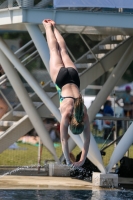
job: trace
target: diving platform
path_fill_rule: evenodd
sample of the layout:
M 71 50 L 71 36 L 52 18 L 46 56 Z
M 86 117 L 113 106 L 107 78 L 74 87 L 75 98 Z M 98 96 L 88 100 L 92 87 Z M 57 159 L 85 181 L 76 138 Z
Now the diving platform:
M 47 189 L 49 188 L 55 190 L 55 188 L 61 190 L 92 190 L 90 189 L 99 190 L 105 190 L 104 186 L 102 189 L 102 187 L 94 186 L 90 180 L 89 181 L 85 181 L 71 178 L 72 177 L 55 177 L 43 176 L 34 171 L 35 172 L 29 173 L 28 171 L 29 175 L 23 173 L 18 175 L 14 175 L 5 176 L 0 179 L 0 188 L 1 190 L 10 189 L 22 189 L 37 189 L 35 190 L 43 189 Z M 118 179 L 119 187 L 117 188 L 106 188 L 107 190 L 111 190 L 114 191 L 123 188 L 123 187 L 127 189 L 133 189 L 133 179 L 131 178 L 125 178 L 119 177 Z M 20 180 L 22 181 L 17 181 Z
M 125 12 L 111 11 L 100 9 L 82 9 L 78 8 L 74 9 L 67 8 L 63 9 L 63 8 L 56 9 L 52 7 L 51 8 L 40 6 L 39 7 L 35 6 L 19 6 L 16 2 L 12 8 L 8 5 L 3 8 L 0 4 L 0 29 L 4 31 L 27 31 L 25 25 L 26 24 L 38 24 L 41 30 L 44 31 L 42 24 L 42 20 L 49 18 L 55 20 L 58 28 L 62 33 L 79 33 L 83 34 L 104 35 L 133 35 L 132 29 L 133 27 L 132 21 L 133 17 L 133 12 Z

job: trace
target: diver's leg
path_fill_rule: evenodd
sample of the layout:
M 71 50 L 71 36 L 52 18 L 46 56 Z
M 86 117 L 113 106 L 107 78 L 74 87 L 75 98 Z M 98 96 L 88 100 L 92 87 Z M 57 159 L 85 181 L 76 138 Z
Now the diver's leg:
M 65 41 L 64 39 L 57 29 L 55 25 L 55 22 L 52 20 L 50 20 L 53 25 L 54 29 L 54 33 L 59 46 L 59 49 L 61 57 L 65 67 L 72 67 L 77 70 L 74 64 L 68 54 Z
M 46 36 L 49 49 L 50 53 L 50 63 L 49 61 L 50 67 L 50 75 L 53 81 L 54 83 L 55 81 L 57 76 L 60 69 L 60 68 L 64 66 L 59 50 L 58 42 L 57 41 L 53 31 L 53 26 L 50 21 L 51 20 L 44 20 L 43 23 L 46 33 Z
M 56 38 L 59 45 L 59 49 L 62 59 L 63 62 L 65 67 L 72 67 L 77 70 L 73 62 L 69 56 L 67 51 L 66 44 L 64 39 L 57 29 L 58 28 L 54 27 L 54 33 Z

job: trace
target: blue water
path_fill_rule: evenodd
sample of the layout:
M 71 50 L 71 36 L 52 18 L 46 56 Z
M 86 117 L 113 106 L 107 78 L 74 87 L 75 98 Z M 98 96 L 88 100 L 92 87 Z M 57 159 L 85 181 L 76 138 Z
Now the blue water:
M 0 190 L 0 200 L 133 200 L 133 191 L 129 190 Z

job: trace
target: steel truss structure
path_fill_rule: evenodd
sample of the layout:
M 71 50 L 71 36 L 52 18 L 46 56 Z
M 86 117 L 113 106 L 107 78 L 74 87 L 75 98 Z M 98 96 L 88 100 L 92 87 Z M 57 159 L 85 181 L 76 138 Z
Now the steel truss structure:
M 1 30 L 12 31 L 28 31 L 31 37 L 31 41 L 30 41 L 16 52 L 12 52 L 1 37 L 0 40 L 0 63 L 6 73 L 0 79 L 0 85 L 5 81 L 9 80 L 20 101 L 20 103 L 15 108 L 11 107 L 10 111 L 1 118 L 0 125 L 2 130 L 0 134 L 0 152 L 2 152 L 18 139 L 29 131 L 34 127 L 44 144 L 52 154 L 58 163 L 60 159 L 57 156 L 51 139 L 42 122 L 42 118 L 51 116 L 51 112 L 60 123 L 61 117 L 58 108 L 59 106 L 57 93 L 51 80 L 41 87 L 25 67 L 28 59 L 28 63 L 40 56 L 49 73 L 49 53 L 47 43 L 44 36 L 44 30 L 41 23 L 44 18 L 50 18 L 54 19 L 60 32 L 66 34 L 75 33 L 79 35 L 88 50 L 84 55 L 77 59 L 74 56 L 70 49 L 67 47 L 68 51 L 74 62 L 79 72 L 81 83 L 81 92 L 89 85 L 99 78 L 103 74 L 113 68 L 112 72 L 100 91 L 95 100 L 88 110 L 89 117 L 91 122 L 110 93 L 124 73 L 133 59 L 133 52 L 132 23 L 132 15 L 123 13 L 113 13 L 99 12 L 94 12 L 90 9 L 85 11 L 80 9 L 74 10 L 65 9 L 61 10 L 46 7 L 52 2 L 49 0 L 42 0 L 36 5 L 34 5 L 34 1 L 6 0 L 0 6 L 0 24 Z M 88 157 L 100 170 L 102 172 L 110 171 L 113 166 L 127 150 L 131 144 L 131 128 L 129 128 L 124 136 L 127 141 L 127 145 L 121 154 L 116 153 L 116 149 L 106 170 L 104 167 L 100 152 L 95 141 L 92 134 L 89 148 Z M 70 140 L 69 138 L 69 146 L 70 152 L 77 144 L 82 150 L 83 142 L 83 136 L 73 135 L 69 129 Z M 91 49 L 84 37 L 84 34 L 96 37 L 99 41 L 97 45 L 92 48 Z M 22 75 L 27 82 L 34 91 L 33 95 L 28 94 L 18 75 L 18 71 Z M 30 56 L 23 59 L 17 55 L 25 49 L 29 47 L 27 51 L 31 52 Z M 120 143 L 117 148 L 122 144 L 123 138 L 122 138 Z M 32 48 L 28 46 L 33 45 Z

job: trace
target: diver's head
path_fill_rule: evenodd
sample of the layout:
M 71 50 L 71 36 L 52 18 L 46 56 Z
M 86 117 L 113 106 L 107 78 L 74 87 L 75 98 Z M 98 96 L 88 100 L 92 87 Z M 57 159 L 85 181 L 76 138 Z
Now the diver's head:
M 79 98 L 76 99 L 74 103 L 74 107 L 72 116 L 70 122 L 70 130 L 71 130 L 73 134 L 81 134 L 83 132 L 84 128 L 83 118 L 84 116 L 84 102 L 81 95 L 80 94 Z
M 125 91 L 128 93 L 132 92 L 131 91 L 131 87 L 130 86 L 126 86 Z
M 72 118 L 70 122 L 70 130 L 71 130 L 73 134 L 77 135 L 82 133 L 84 129 L 84 123 L 82 122 L 77 122 L 76 118 L 73 116 L 72 117 Z

